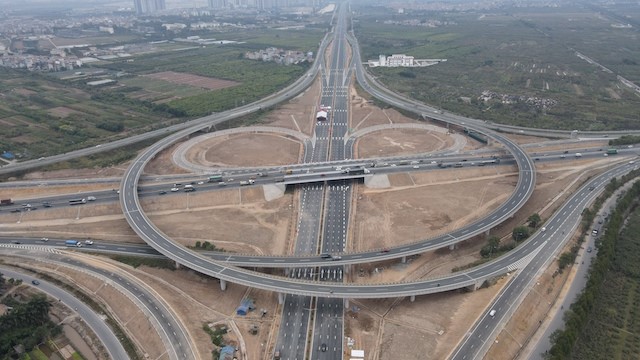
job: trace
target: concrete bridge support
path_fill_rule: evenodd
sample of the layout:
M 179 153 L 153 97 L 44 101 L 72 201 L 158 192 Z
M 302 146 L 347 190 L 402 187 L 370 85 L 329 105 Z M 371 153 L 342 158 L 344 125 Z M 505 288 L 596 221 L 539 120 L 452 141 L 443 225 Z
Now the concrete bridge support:
M 349 299 L 345 298 L 344 299 L 344 308 L 347 309 L 349 308 Z
M 226 284 L 227 286 L 226 280 L 220 279 L 220 287 L 222 291 L 225 291 L 226 289 Z
M 449 246 L 449 250 L 451 251 L 455 250 L 455 245 L 457 244 L 453 243 L 455 244 L 450 244 Z
M 285 299 L 285 295 L 282 293 L 278 293 L 278 304 L 282 305 L 283 304 Z
M 477 281 L 476 283 L 466 287 L 465 289 L 472 292 L 477 290 L 483 285 L 484 281 L 485 280 L 479 280 L 481 281 Z
M 489 229 L 485 231 L 485 235 L 487 238 L 490 234 L 490 229 Z
M 401 263 L 403 263 L 403 264 L 407 262 L 407 257 L 405 256 L 404 255 L 401 259 Z
M 415 295 L 411 295 L 410 298 L 410 302 L 414 302 L 415 300 Z
M 175 264 L 176 271 L 177 270 L 181 269 L 181 264 L 176 261 Z

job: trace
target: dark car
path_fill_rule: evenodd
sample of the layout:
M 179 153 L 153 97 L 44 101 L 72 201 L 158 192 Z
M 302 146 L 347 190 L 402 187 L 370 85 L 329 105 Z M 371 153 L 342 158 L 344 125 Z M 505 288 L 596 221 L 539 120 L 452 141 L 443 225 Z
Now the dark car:
M 164 191 L 160 191 L 159 194 L 159 195 L 163 195 L 167 193 L 167 192 L 163 190 Z
M 322 352 L 326 352 L 327 351 L 327 347 L 326 343 L 322 343 L 320 347 L 320 349 Z
M 21 242 L 16 240 L 11 241 L 12 244 L 21 244 Z
M 389 249 L 385 248 L 381 250 L 380 253 L 388 253 L 389 251 Z
M 35 285 L 39 285 L 40 284 L 38 280 L 32 280 L 32 284 Z
M 48 208 L 52 207 L 53 206 L 49 203 L 42 203 L 43 207 Z

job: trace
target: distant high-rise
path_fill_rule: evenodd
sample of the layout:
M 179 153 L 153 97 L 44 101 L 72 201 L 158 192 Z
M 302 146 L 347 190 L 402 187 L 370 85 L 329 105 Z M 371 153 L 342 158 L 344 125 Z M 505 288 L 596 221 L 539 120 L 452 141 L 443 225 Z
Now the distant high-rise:
M 208 0 L 208 4 L 209 8 L 216 9 L 222 9 L 227 7 L 227 0 Z
M 134 4 L 136 12 L 138 15 L 142 14 L 146 14 L 155 12 L 166 9 L 165 0 L 134 0 Z

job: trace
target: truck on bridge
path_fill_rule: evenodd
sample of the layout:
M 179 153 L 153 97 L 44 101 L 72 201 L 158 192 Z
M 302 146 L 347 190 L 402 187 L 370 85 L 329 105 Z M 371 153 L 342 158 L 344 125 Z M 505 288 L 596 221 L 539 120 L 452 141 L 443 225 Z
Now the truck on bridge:
M 609 148 L 606 153 L 609 155 L 611 155 L 618 154 L 618 150 L 615 148 Z

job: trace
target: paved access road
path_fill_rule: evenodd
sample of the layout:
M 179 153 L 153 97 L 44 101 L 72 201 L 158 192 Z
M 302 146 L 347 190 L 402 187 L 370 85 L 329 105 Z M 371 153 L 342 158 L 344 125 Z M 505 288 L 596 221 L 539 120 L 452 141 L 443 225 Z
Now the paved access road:
M 116 336 L 108 325 L 103 321 L 101 317 L 79 299 L 75 297 L 70 293 L 58 287 L 53 284 L 34 276 L 4 267 L 0 267 L 0 273 L 4 274 L 5 278 L 9 278 L 22 279 L 25 283 L 35 287 L 40 291 L 44 292 L 52 298 L 57 299 L 71 309 L 75 309 L 76 312 L 82 319 L 93 331 L 102 343 L 112 359 L 129 359 L 128 355 Z M 31 284 L 34 281 L 39 281 L 38 285 Z
M 554 261 L 571 234 L 580 223 L 582 211 L 593 201 L 612 178 L 622 176 L 637 167 L 632 163 L 626 163 L 602 174 L 589 181 L 571 196 L 562 207 L 555 212 L 543 226 L 547 230 L 538 232 L 517 249 L 528 248 L 529 257 L 524 259 L 520 270 L 512 275 L 508 285 L 504 288 L 485 313 L 477 322 L 454 352 L 452 358 L 462 360 L 482 358 L 497 334 L 503 327 L 529 290 L 533 287 L 536 279 L 548 266 L 550 262 Z M 496 310 L 492 317 L 490 310 Z

